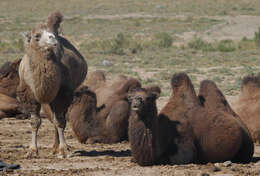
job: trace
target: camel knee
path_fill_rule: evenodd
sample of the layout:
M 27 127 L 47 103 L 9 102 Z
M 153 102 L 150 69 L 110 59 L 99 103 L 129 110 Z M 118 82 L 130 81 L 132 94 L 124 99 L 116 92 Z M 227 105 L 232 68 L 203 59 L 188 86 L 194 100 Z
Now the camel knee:
M 35 114 L 31 114 L 30 123 L 33 130 L 38 130 L 41 124 L 41 120 L 40 116 L 39 116 Z
M 63 113 L 61 114 L 55 115 L 53 121 L 54 124 L 56 128 L 60 128 L 65 129 L 66 125 L 66 119 L 64 114 Z

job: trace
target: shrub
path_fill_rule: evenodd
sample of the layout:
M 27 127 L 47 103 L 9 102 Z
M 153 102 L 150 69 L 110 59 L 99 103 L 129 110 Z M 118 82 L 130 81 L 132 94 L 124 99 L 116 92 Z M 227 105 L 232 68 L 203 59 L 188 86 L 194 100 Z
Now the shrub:
M 159 47 L 164 48 L 168 48 L 172 46 L 173 39 L 172 36 L 167 33 L 163 32 L 164 33 L 159 33 L 155 35 L 155 39 L 157 44 L 158 44 Z
M 204 39 L 195 36 L 188 44 L 189 47 L 197 50 L 210 51 L 216 51 L 216 50 L 212 44 L 203 40 Z
M 233 41 L 231 40 L 221 40 L 218 44 L 217 48 L 218 48 L 219 51 L 224 52 L 231 52 L 236 50 L 236 47 Z

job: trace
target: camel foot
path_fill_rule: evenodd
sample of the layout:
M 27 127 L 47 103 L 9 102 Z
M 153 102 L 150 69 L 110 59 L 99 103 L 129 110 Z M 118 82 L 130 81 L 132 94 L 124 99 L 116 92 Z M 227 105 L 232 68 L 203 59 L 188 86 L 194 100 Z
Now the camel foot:
M 71 149 L 72 148 L 68 145 L 64 146 L 60 146 L 59 148 L 59 152 L 57 156 L 59 158 L 64 159 L 62 158 L 67 158 L 67 154 L 65 153 L 70 153 Z M 68 156 L 70 156 L 69 154 Z
M 25 154 L 25 158 L 29 159 L 33 158 L 37 158 L 39 155 L 38 150 L 33 148 L 30 148 L 28 152 Z
M 59 144 L 54 144 L 52 148 L 52 154 L 55 155 L 59 152 L 58 151 Z

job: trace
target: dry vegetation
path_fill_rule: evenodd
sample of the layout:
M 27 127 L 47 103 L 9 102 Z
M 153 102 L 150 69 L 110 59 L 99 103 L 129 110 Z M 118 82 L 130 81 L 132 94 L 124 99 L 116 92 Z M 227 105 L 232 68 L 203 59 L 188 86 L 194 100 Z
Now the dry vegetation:
M 207 78 L 213 80 L 223 92 L 231 100 L 235 99 L 238 94 L 242 77 L 249 74 L 255 74 L 259 72 L 260 62 L 260 14 L 260 0 L 219 0 L 215 1 L 209 0 L 167 0 L 161 1 L 153 0 L 54 0 L 37 1 L 27 0 L 22 3 L 18 0 L 0 0 L 0 65 L 9 60 L 15 60 L 24 54 L 21 32 L 28 31 L 37 23 L 45 19 L 49 13 L 57 9 L 61 10 L 65 17 L 62 27 L 63 34 L 77 47 L 87 60 L 91 71 L 98 69 L 105 70 L 110 78 L 119 73 L 125 74 L 140 79 L 144 85 L 152 83 L 159 84 L 163 90 L 158 104 L 160 109 L 167 100 L 170 93 L 170 87 L 169 80 L 174 73 L 181 71 L 187 72 L 197 91 L 200 81 Z M 40 154 L 40 157 L 32 160 L 25 159 L 23 155 L 30 139 L 30 130 L 29 121 L 23 121 L 6 119 L 0 121 L 0 158 L 7 162 L 14 162 L 22 164 L 22 169 L 10 174 L 25 175 L 66 175 L 70 174 L 87 175 L 143 175 L 197 175 L 203 173 L 217 174 L 224 173 L 234 175 L 260 175 L 259 162 L 255 164 L 260 155 L 260 149 L 257 147 L 255 162 L 247 165 L 234 164 L 230 167 L 219 166 L 222 171 L 214 172 L 213 164 L 203 165 L 171 166 L 161 166 L 142 168 L 130 162 L 129 143 L 123 143 L 112 145 L 97 144 L 93 145 L 81 145 L 72 137 L 70 127 L 66 132 L 69 144 L 75 147 L 75 151 L 81 151 L 81 156 L 58 161 L 54 156 L 47 156 Z M 40 141 L 50 144 L 54 136 L 46 120 L 40 130 Z M 50 145 L 40 150 L 50 153 L 51 147 Z M 45 146 L 40 143 L 40 147 Z

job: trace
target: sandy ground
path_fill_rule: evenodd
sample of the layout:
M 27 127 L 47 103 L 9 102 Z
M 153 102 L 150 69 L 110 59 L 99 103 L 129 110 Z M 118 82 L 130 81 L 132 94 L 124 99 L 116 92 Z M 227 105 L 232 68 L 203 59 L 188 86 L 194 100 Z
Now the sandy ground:
M 136 164 L 131 162 L 131 154 L 128 142 L 125 141 L 121 143 L 111 145 L 101 144 L 85 145 L 87 144 L 79 144 L 73 136 L 69 127 L 66 129 L 66 138 L 68 143 L 72 148 L 72 152 L 77 153 L 78 156 L 71 157 L 64 159 L 60 159 L 56 156 L 51 154 L 51 148 L 53 140 L 53 128 L 50 122 L 44 119 L 39 132 L 39 157 L 27 159 L 25 156 L 30 140 L 30 129 L 29 120 L 3 119 L 0 122 L 0 158 L 7 163 L 17 163 L 21 165 L 21 169 L 11 172 L 0 173 L 5 175 L 114 175 L 149 176 L 168 175 L 185 176 L 202 175 L 204 174 L 229 176 L 234 175 L 240 176 L 245 175 L 260 175 L 260 146 L 256 148 L 253 160 L 250 164 L 233 164 L 227 167 L 222 163 L 202 165 L 197 165 L 193 164 L 173 166 L 167 165 L 163 166 L 141 167 Z
M 51 154 L 54 134 L 54 130 L 52 125 L 48 120 L 44 119 L 39 132 L 39 157 L 27 158 L 25 156 L 28 149 L 31 136 L 29 120 L 18 120 L 10 118 L 0 120 L 0 159 L 7 163 L 16 163 L 21 165 L 21 169 L 11 172 L 0 172 L 0 175 L 56 175 L 110 175 L 153 176 L 164 175 L 189 176 L 215 175 L 224 176 L 253 176 L 260 175 L 260 146 L 256 147 L 254 157 L 251 163 L 247 164 L 238 164 L 232 163 L 231 166 L 227 166 L 223 163 L 219 163 L 202 165 L 191 164 L 185 165 L 176 165 L 174 166 L 166 165 L 147 167 L 141 167 L 131 161 L 131 152 L 127 141 L 111 145 L 105 144 L 79 144 L 73 136 L 69 124 L 66 130 L 66 137 L 68 144 L 73 148 L 69 154 L 76 153 L 76 156 L 60 159 L 56 156 Z M 158 104 L 160 109 L 166 102 L 168 98 L 160 98 Z

